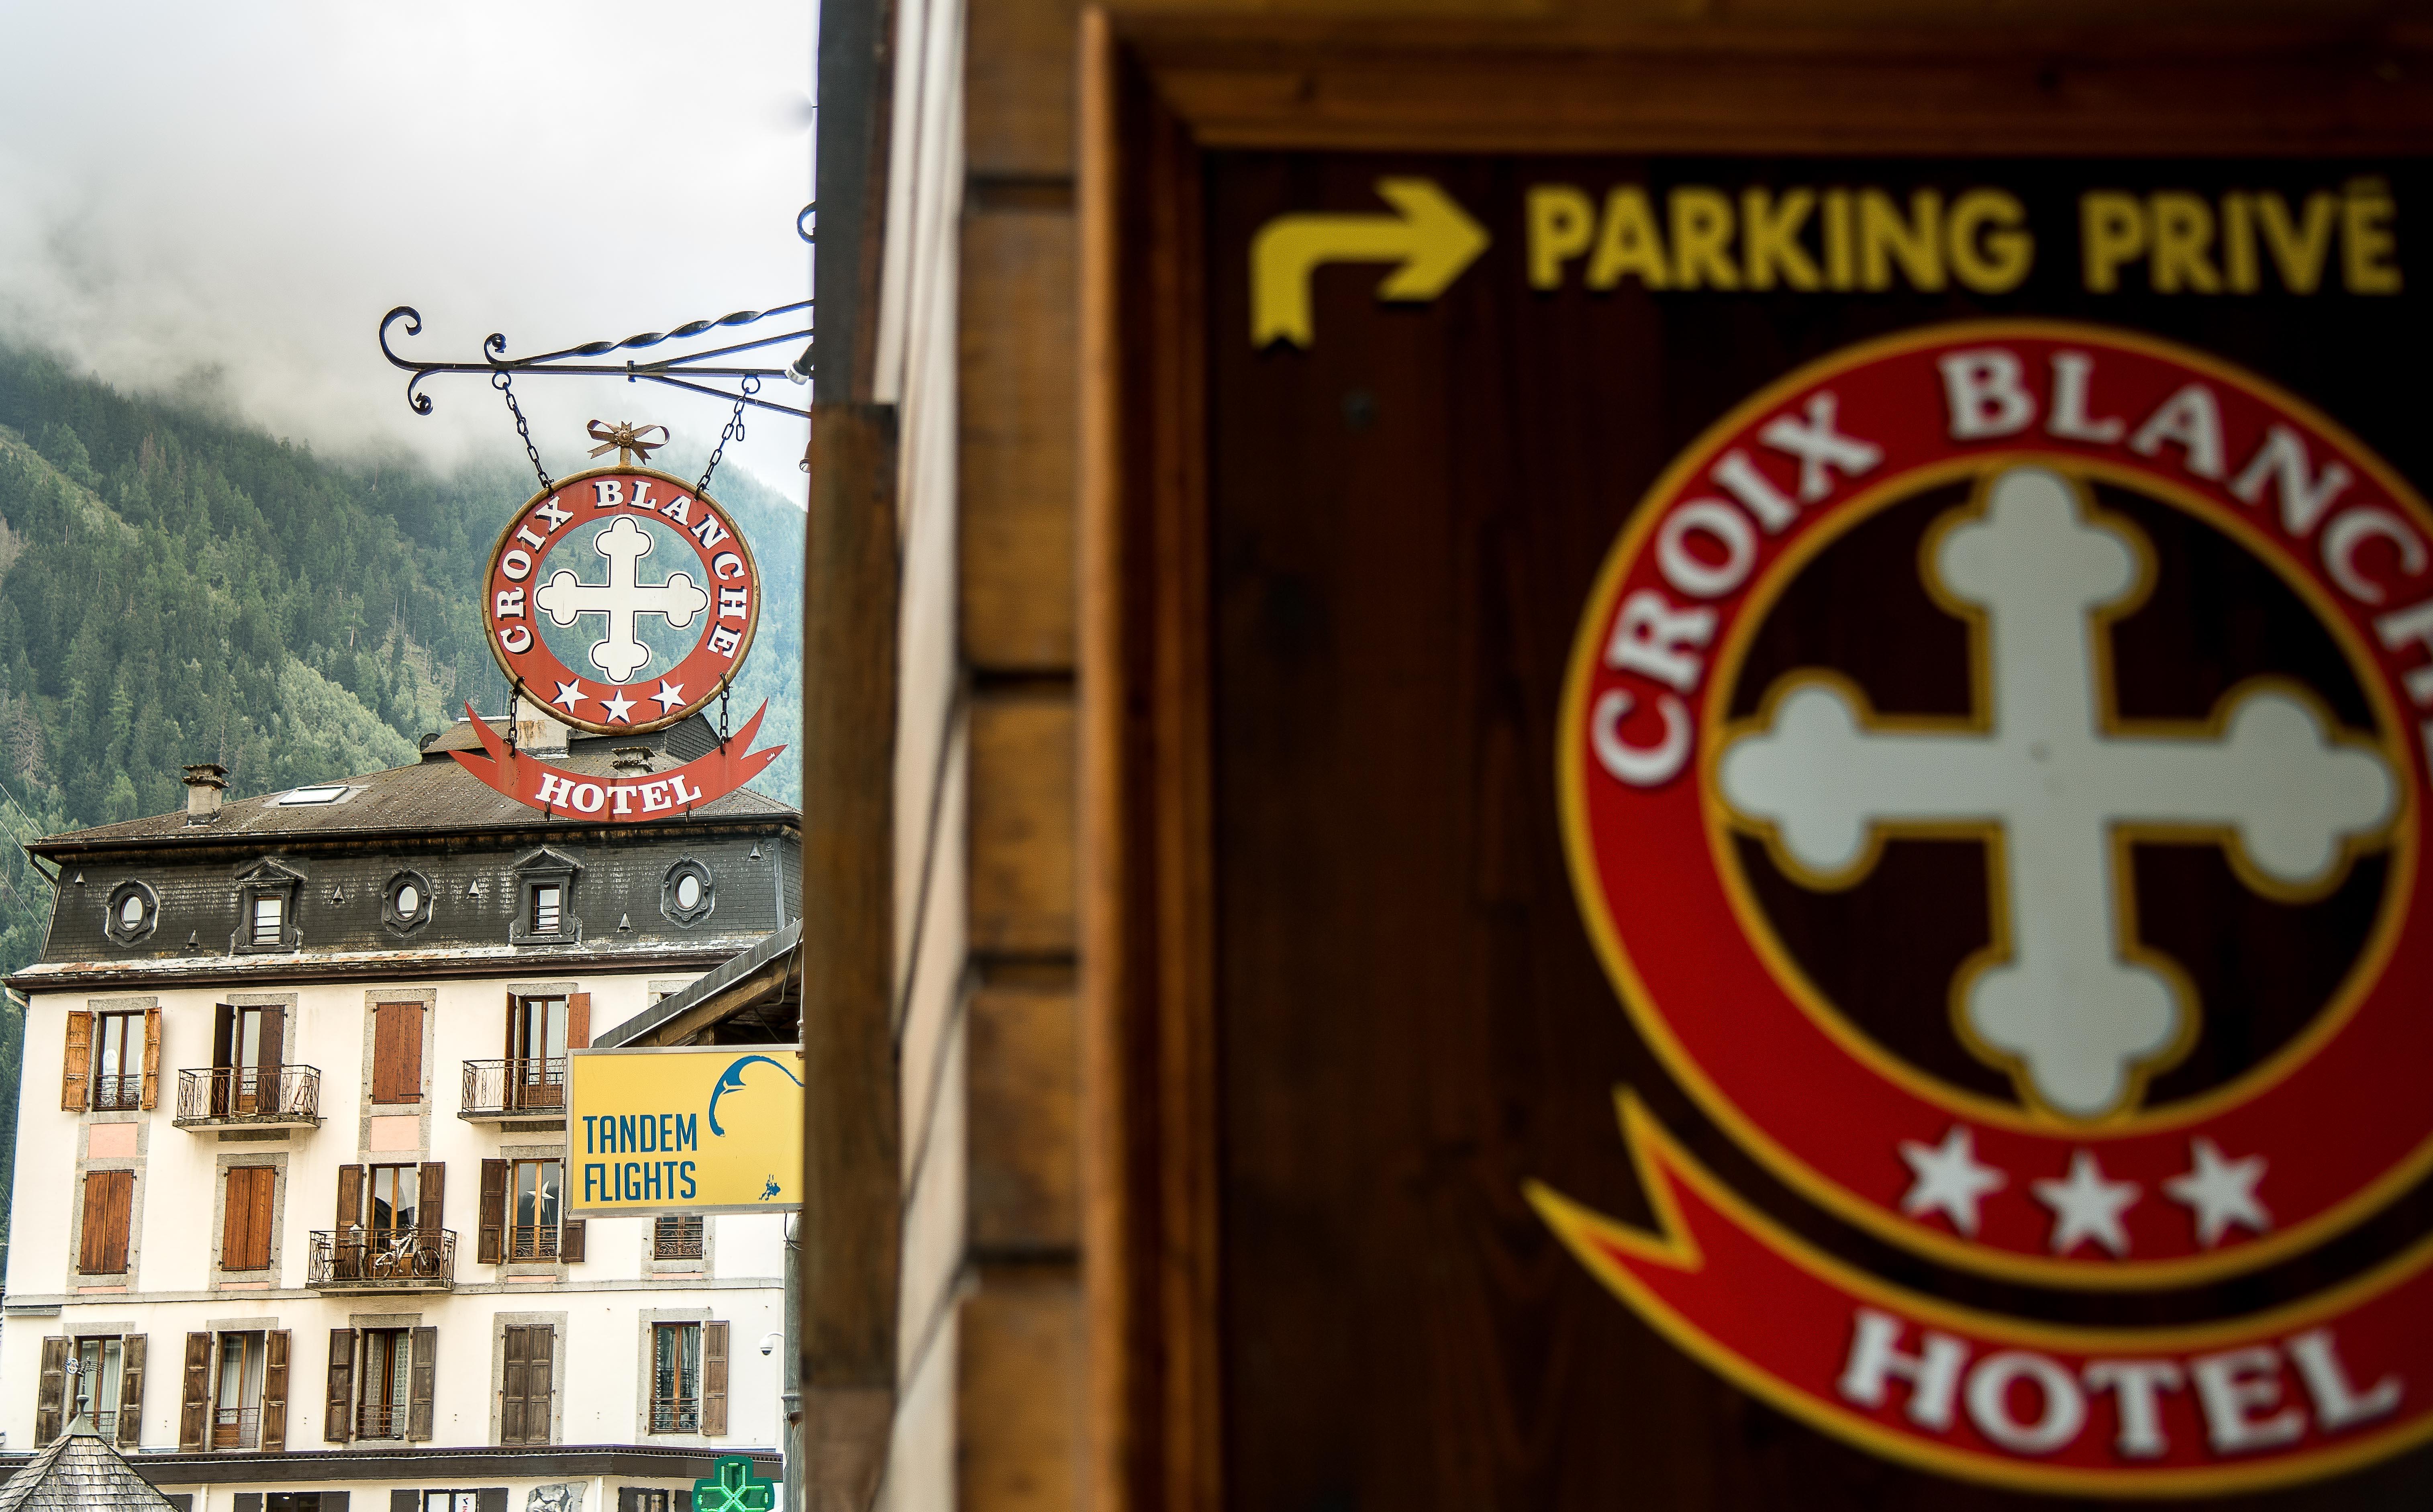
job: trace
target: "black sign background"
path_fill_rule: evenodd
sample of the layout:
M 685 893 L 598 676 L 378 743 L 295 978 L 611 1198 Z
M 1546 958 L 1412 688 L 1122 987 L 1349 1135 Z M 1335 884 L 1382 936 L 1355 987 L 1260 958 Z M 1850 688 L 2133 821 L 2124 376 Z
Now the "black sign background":
M 1734 1186 L 1816 1241 L 1890 1279 L 2020 1316 L 2129 1323 L 2218 1317 L 2318 1288 L 2433 1227 L 2433 1195 L 2420 1190 L 2365 1230 L 2273 1271 L 2198 1292 L 2086 1299 L 1942 1273 L 1826 1220 L 1709 1130 L 1630 1032 L 1583 935 L 1561 858 L 1551 749 L 1562 671 L 1591 575 L 1643 491 L 1677 451 L 1746 395 L 1802 363 L 1867 337 L 1948 318 L 2028 314 L 2090 320 L 2174 338 L 2261 373 L 2330 413 L 2421 486 L 2433 480 L 2428 405 L 2424 166 L 2416 162 L 1934 161 L 1220 154 L 1206 160 L 1223 1276 L 1220 1316 L 1228 1503 L 1262 1512 L 1760 1507 L 1999 1507 L 2036 1501 L 1910 1472 L 1823 1437 L 1737 1393 L 1655 1336 L 1568 1258 L 1520 1198 L 1533 1176 L 1629 1222 L 1646 1219 L 1613 1119 L 1612 1089 L 1628 1082 Z M 1659 213 L 1672 185 L 1855 186 L 2010 189 L 2025 204 L 2037 245 L 2034 273 L 2013 294 L 1647 292 L 1529 287 L 1524 192 L 1541 183 L 1647 186 Z M 2082 290 L 2077 200 L 2084 190 L 2279 190 L 2291 203 L 2365 174 L 2389 183 L 2407 295 L 2342 293 L 2336 244 L 2320 294 L 2153 295 L 2133 265 L 2117 295 Z M 1315 345 L 1252 349 L 1247 247 L 1259 227 L 1286 212 L 1383 212 L 1372 185 L 1393 173 L 1431 178 L 1489 229 L 1492 246 L 1432 304 L 1378 303 L 1379 264 L 1326 264 L 1314 278 Z M 2413 1508 L 2433 1500 L 2433 1452 L 2422 1451 L 2335 1484 L 2217 1504 Z M 1947 899 L 1950 928 L 1982 927 L 1982 896 Z M 1813 613 L 1863 620 L 1878 604 L 1828 598 Z M 2197 923 L 2190 950 L 2236 932 Z

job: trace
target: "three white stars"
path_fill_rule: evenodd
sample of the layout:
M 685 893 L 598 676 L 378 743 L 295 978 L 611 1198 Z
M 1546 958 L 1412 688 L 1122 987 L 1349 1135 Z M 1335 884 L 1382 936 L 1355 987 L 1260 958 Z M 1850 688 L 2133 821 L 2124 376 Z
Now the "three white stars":
M 613 721 L 630 722 L 630 712 L 636 705 L 635 702 L 623 698 L 621 691 L 612 691 L 611 698 L 604 702 L 604 721 Z
M 653 700 L 661 704 L 663 712 L 672 710 L 684 703 L 684 690 L 681 685 L 672 685 L 663 678 L 657 692 L 650 696 Z
M 1931 1147 L 1915 1141 L 1902 1141 L 1897 1148 L 1916 1179 L 1901 1202 L 1902 1212 L 1916 1217 L 1940 1210 L 1959 1232 L 1974 1237 L 1980 1226 L 1979 1204 L 1982 1198 L 2008 1185 L 2003 1173 L 1976 1160 L 1971 1130 L 1954 1124 L 1939 1146 Z
M 2009 1185 L 2006 1172 L 1978 1160 L 1970 1129 L 1954 1124 L 1938 1145 L 1901 1140 L 1897 1150 L 1914 1178 L 1899 1205 L 1913 1218 L 1942 1212 L 1960 1234 L 1974 1237 L 1981 1227 L 1981 1201 Z M 2271 1218 L 2255 1193 L 2268 1166 L 2261 1154 L 2229 1161 L 2212 1140 L 2200 1136 L 2190 1140 L 2191 1169 L 2161 1184 L 2168 1197 L 2191 1210 L 2202 1248 L 2217 1248 L 2234 1225 L 2260 1233 L 2271 1229 Z M 2135 1181 L 2108 1180 L 2092 1151 L 2074 1151 L 2067 1178 L 2033 1181 L 2030 1190 L 2055 1215 L 2050 1244 L 2053 1253 L 2064 1254 L 2090 1240 L 2123 1257 L 2132 1245 L 2122 1217 L 2143 1194 Z
M 2217 1247 L 2234 1222 L 2260 1234 L 2271 1227 L 2271 1217 L 2254 1192 L 2267 1168 L 2263 1155 L 2252 1155 L 2237 1161 L 2226 1161 L 2213 1141 L 2199 1135 L 2190 1141 L 2191 1170 L 2161 1183 L 2168 1196 L 2192 1210 L 2200 1244 L 2206 1249 Z

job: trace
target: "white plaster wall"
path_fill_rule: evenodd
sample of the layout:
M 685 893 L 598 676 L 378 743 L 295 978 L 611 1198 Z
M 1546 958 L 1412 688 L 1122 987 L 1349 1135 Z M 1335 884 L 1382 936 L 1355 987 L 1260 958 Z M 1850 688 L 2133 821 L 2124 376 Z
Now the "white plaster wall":
M 760 1337 L 782 1329 L 783 1215 L 714 1216 L 706 1274 L 647 1277 L 646 1217 L 589 1219 L 585 1260 L 553 1274 L 475 1263 L 481 1162 L 509 1147 L 564 1145 L 564 1132 L 507 1131 L 457 1117 L 462 1062 L 502 1057 L 505 998 L 511 987 L 561 981 L 591 994 L 595 1030 L 639 1012 L 655 977 L 536 974 L 433 983 L 247 985 L 247 991 L 295 993 L 288 1062 L 320 1069 L 322 1127 L 276 1141 L 232 1143 L 174 1127 L 178 1070 L 210 1063 L 217 990 L 182 988 L 157 994 L 163 1022 L 159 1105 L 137 1116 L 145 1152 L 133 1217 L 133 1269 L 127 1290 L 95 1291 L 75 1272 L 70 1232 L 80 1196 L 75 1162 L 91 1125 L 115 1115 L 63 1112 L 57 1106 L 66 1014 L 103 994 L 40 993 L 28 1009 L 5 1326 L 0 1328 L 0 1429 L 10 1451 L 31 1448 L 43 1337 L 123 1330 L 148 1335 L 143 1448 L 176 1448 L 183 1334 L 243 1319 L 267 1319 L 293 1334 L 287 1439 L 290 1449 L 321 1449 L 329 1333 L 357 1315 L 413 1315 L 438 1331 L 433 1448 L 490 1442 L 494 1314 L 566 1313 L 562 1443 L 633 1443 L 648 1383 L 637 1378 L 645 1313 L 701 1312 L 730 1322 L 729 1433 L 719 1440 L 690 1440 L 714 1450 L 774 1447 L 781 1424 L 777 1357 L 759 1354 Z M 456 1287 L 451 1294 L 327 1297 L 305 1289 L 312 1231 L 333 1226 L 337 1166 L 381 1161 L 445 1162 L 444 1226 L 457 1232 Z M 377 1152 L 364 1147 L 367 1003 L 420 990 L 436 998 L 424 1060 L 425 1095 L 415 1148 Z M 213 1276 L 219 1157 L 285 1154 L 273 1273 L 233 1283 Z M 511 1280 L 513 1268 L 544 1273 Z

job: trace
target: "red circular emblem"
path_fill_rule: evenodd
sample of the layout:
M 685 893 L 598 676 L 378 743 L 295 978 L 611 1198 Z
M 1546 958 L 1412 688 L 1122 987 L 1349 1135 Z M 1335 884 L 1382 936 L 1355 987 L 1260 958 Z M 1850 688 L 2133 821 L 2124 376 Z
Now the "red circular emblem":
M 2433 521 L 2410 485 L 2336 424 L 2273 385 L 2190 349 L 2105 328 L 2018 320 L 1938 327 L 1853 348 L 1795 372 L 1712 427 L 1657 482 L 1603 566 L 1574 648 L 1561 717 L 1558 782 L 1572 874 L 1597 952 L 1641 1032 L 1706 1113 L 1779 1177 L 1842 1217 L 1945 1264 L 2072 1288 L 2172 1286 L 2270 1264 L 2356 1224 L 2433 1168 L 2432 1020 L 2433 905 L 2414 885 L 2424 841 L 2425 705 L 2433 704 Z
M 485 580 L 485 611 L 492 652 L 519 694 L 568 724 L 597 733 L 658 730 L 698 711 L 723 693 L 751 645 L 760 606 L 760 582 L 750 548 L 731 516 L 714 501 L 673 475 L 621 466 L 580 473 L 534 497 L 510 518 L 492 552 Z

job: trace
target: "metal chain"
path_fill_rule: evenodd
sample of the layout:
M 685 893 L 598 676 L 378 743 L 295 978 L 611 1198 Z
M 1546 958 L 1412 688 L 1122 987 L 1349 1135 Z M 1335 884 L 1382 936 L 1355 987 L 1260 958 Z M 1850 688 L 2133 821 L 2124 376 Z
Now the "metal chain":
M 520 684 L 519 680 L 510 680 L 507 689 L 505 719 L 505 742 L 511 755 L 518 752 L 518 705 Z M 548 487 L 544 482 L 544 491 Z
M 501 370 L 491 375 L 492 386 L 502 394 L 539 483 L 541 492 L 546 493 L 553 489 L 554 484 L 543 466 L 536 446 L 530 434 L 526 419 L 512 393 L 512 376 Z
M 744 416 L 748 397 L 757 393 L 761 384 L 756 376 L 746 375 L 741 380 L 740 394 L 736 402 L 734 411 L 719 440 L 696 486 L 696 494 L 706 492 L 728 441 L 744 439 L 746 434 Z
M 728 739 L 728 701 L 730 689 L 729 686 L 723 686 L 720 697 L 720 710 L 718 730 L 719 745 L 723 750 Z

